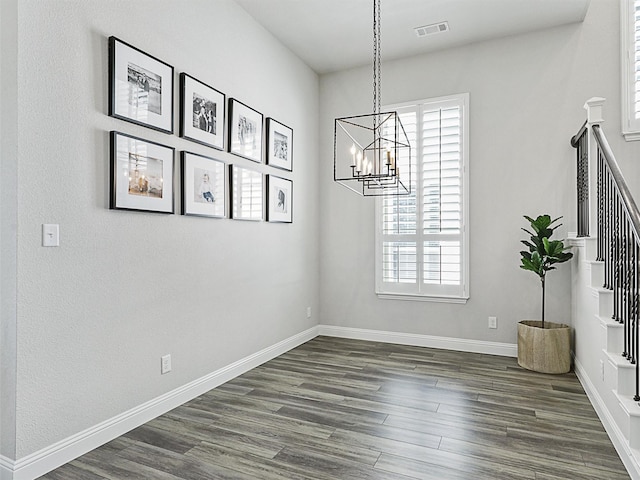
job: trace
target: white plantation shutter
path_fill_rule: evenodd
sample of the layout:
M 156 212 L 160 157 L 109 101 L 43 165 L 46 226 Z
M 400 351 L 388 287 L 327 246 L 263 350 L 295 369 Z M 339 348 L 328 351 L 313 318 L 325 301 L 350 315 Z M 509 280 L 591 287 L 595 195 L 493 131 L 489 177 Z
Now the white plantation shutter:
M 381 296 L 407 295 L 455 300 L 468 298 L 468 235 L 466 227 L 468 182 L 466 172 L 467 155 L 468 93 L 396 107 L 412 147 L 412 195 L 380 197 L 377 206 L 377 226 L 376 291 Z M 400 159 L 400 168 L 408 168 L 408 158 Z
M 634 119 L 640 119 L 640 1 L 636 0 L 634 4 L 633 31 L 633 57 L 634 87 L 633 86 L 634 94 Z
M 621 32 L 622 38 L 621 45 L 622 59 L 621 63 L 622 69 L 622 116 L 623 134 L 627 140 L 640 140 L 640 0 L 623 0 L 621 4 Z

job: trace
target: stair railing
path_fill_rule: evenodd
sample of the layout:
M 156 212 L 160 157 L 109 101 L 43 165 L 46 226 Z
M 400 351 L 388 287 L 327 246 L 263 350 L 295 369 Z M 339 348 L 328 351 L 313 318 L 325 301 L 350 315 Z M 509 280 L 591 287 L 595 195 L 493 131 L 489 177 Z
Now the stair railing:
M 595 97 L 584 104 L 588 112 L 588 119 L 571 141 L 572 146 L 577 149 L 577 222 L 578 236 L 589 236 L 589 223 L 594 217 L 592 209 L 596 209 L 597 235 L 597 256 L 595 260 L 604 262 L 604 282 L 603 287 L 613 292 L 613 319 L 623 325 L 624 338 L 622 356 L 635 366 L 635 401 L 640 401 L 640 364 L 638 360 L 640 299 L 640 212 L 630 192 L 607 140 L 600 126 L 603 100 Z M 596 187 L 596 200 L 593 204 L 589 202 L 589 189 L 595 179 Z M 590 161 L 590 153 L 595 150 L 595 172 Z M 594 142 L 590 143 L 589 131 Z

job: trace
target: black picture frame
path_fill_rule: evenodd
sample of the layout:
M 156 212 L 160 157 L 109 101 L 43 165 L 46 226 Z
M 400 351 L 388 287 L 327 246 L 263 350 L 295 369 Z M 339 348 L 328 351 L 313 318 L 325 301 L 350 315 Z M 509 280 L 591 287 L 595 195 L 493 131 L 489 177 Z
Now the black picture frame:
M 226 98 L 225 94 L 183 72 L 180 75 L 180 90 L 181 94 L 180 113 L 180 137 L 220 150 L 224 150 L 224 145 L 226 117 Z
M 293 184 L 292 180 L 272 175 L 267 175 L 266 183 L 267 185 L 267 221 L 278 223 L 293 223 Z
M 259 112 L 237 100 L 232 97 L 229 101 L 229 140 L 228 138 L 229 152 L 255 162 L 262 163 L 262 153 L 263 149 L 262 145 L 263 135 L 263 115 Z
M 182 214 L 187 215 L 217 218 L 226 218 L 227 206 L 227 181 L 226 174 L 227 170 L 225 162 L 214 158 L 185 151 L 181 151 L 182 204 Z
M 230 215 L 232 219 L 254 221 L 264 221 L 264 175 L 256 170 L 239 165 L 234 164 L 229 166 L 231 207 L 230 208 Z
M 132 210 L 162 213 L 174 213 L 174 166 L 175 148 L 116 131 L 110 131 L 110 209 L 119 210 Z
M 173 134 L 174 74 L 174 67 L 111 35 L 108 40 L 109 46 L 109 102 L 108 114 L 113 117 L 169 134 Z
M 266 119 L 266 154 L 267 164 L 273 167 L 289 171 L 293 171 L 293 129 L 270 117 Z

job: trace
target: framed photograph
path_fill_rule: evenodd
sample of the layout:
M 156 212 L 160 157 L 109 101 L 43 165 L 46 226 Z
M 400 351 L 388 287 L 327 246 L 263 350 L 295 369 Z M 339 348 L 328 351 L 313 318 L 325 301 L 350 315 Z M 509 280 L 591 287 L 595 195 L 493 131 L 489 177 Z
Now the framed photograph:
M 110 209 L 138 210 L 165 213 L 174 213 L 174 148 L 118 132 L 112 130 L 110 134 L 111 146 L 111 178 Z
M 231 184 L 231 216 L 233 219 L 258 221 L 263 220 L 263 175 L 258 171 L 235 165 L 230 166 Z
M 188 139 L 220 150 L 224 150 L 224 135 L 226 100 L 225 95 L 217 90 L 197 80 L 185 73 L 180 73 L 181 104 L 180 119 L 180 136 Z
M 173 67 L 112 36 L 109 40 L 109 112 L 110 116 L 155 129 L 167 133 L 173 133 L 173 83 L 174 71 Z
M 267 220 L 270 222 L 292 223 L 292 206 L 293 194 L 292 181 L 272 175 L 267 175 Z
M 238 101 L 232 98 L 229 103 L 229 116 L 230 120 L 229 131 L 229 151 L 232 153 L 256 162 L 262 163 L 262 143 L 263 115 Z
M 183 151 L 181 155 L 182 193 L 182 215 L 189 215 L 224 218 L 226 214 L 226 170 L 224 162 L 205 156 Z
M 268 165 L 290 171 L 292 171 L 293 139 L 293 133 L 292 129 L 272 118 L 267 118 L 266 122 L 267 140 L 267 147 L 266 152 Z

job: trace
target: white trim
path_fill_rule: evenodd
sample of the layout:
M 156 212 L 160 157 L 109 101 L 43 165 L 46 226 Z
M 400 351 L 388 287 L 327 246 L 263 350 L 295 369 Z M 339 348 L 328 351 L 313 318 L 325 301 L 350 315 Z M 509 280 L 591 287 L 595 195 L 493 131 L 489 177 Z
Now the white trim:
M 638 132 L 623 132 L 624 137 L 627 142 L 638 141 L 640 140 L 640 131 Z
M 633 113 L 635 109 L 635 81 L 633 81 L 635 74 L 635 41 L 634 37 L 635 33 L 634 22 L 635 11 L 634 0 L 620 0 L 620 55 L 621 77 L 621 95 L 622 133 L 626 141 L 635 141 L 640 140 L 640 120 L 633 118 Z
M 569 232 L 569 233 L 567 237 L 566 242 L 568 246 L 581 248 L 586 246 L 586 243 L 585 238 L 587 237 L 577 237 L 575 232 Z
M 630 448 L 628 443 L 615 421 L 605 403 L 598 393 L 596 388 L 593 384 L 588 376 L 586 371 L 574 356 L 574 371 L 584 390 L 613 444 L 620 458 L 627 470 L 630 476 L 634 480 L 640 480 L 640 467 Z
M 430 295 L 408 294 L 396 293 L 392 294 L 388 293 L 375 293 L 379 299 L 388 300 L 417 301 L 440 303 L 466 304 L 468 300 L 468 297 L 449 296 L 439 295 Z
M 517 357 L 517 345 L 504 343 L 436 336 L 364 329 L 327 325 L 318 325 L 318 335 L 380 342 L 433 348 L 512 357 Z
M 110 441 L 176 407 L 312 339 L 318 335 L 318 326 L 309 329 L 193 381 L 90 428 L 67 438 L 32 454 L 12 462 L 8 458 L 0 459 L 0 480 L 32 480 Z
M 423 132 L 422 114 L 425 109 L 450 108 L 455 107 L 460 109 L 461 130 L 460 143 L 461 150 L 460 167 L 460 179 L 462 183 L 461 228 L 460 234 L 429 234 L 423 232 L 423 209 L 421 192 L 423 188 L 422 183 L 420 162 L 416 160 L 415 184 L 416 196 L 416 231 L 412 234 L 383 234 L 382 229 L 382 209 L 383 197 L 377 197 L 375 205 L 375 292 L 381 299 L 400 299 L 408 301 L 447 302 L 448 303 L 465 303 L 469 297 L 469 282 L 470 248 L 469 233 L 470 213 L 469 190 L 470 186 L 469 173 L 469 160 L 470 156 L 469 139 L 470 117 L 469 112 L 470 94 L 466 92 L 444 96 L 425 99 L 387 106 L 387 110 L 415 109 L 417 117 L 417 133 Z M 460 242 L 461 285 L 437 285 L 424 283 L 423 276 L 424 242 L 432 240 L 451 240 Z M 400 283 L 388 283 L 383 280 L 382 248 L 384 241 L 405 242 L 415 243 L 416 253 L 416 278 L 414 282 Z M 422 158 L 422 141 L 413 146 L 416 150 L 413 154 L 416 159 Z M 458 298 L 458 301 L 448 299 Z

